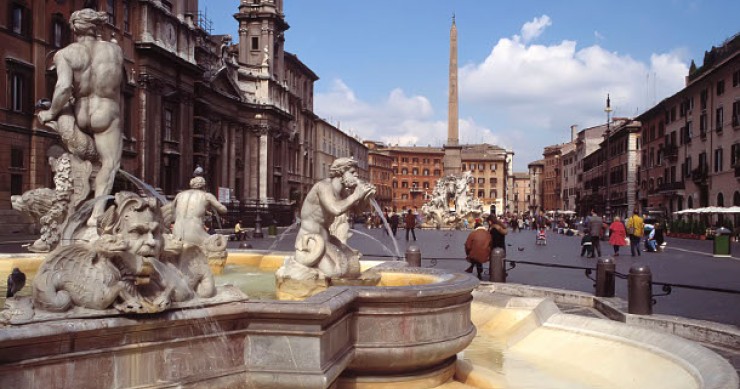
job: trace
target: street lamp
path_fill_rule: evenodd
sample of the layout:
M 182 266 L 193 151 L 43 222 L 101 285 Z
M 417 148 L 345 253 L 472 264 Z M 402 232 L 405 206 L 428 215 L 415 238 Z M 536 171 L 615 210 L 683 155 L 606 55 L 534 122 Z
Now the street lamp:
M 609 94 L 607 94 L 606 107 L 604 110 L 607 115 L 607 127 L 605 132 L 606 138 L 606 151 L 605 155 L 606 171 L 606 199 L 605 214 L 607 219 L 610 219 L 611 215 L 610 192 L 610 137 L 611 133 L 610 126 L 610 117 L 612 110 L 610 106 L 610 99 Z

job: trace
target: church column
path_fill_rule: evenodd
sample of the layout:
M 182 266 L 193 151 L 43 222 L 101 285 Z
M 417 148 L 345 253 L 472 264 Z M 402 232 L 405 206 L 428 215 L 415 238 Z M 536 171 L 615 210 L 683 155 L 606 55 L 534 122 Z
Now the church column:
M 259 198 L 262 202 L 266 201 L 268 194 L 268 186 L 269 182 L 268 177 L 268 145 L 269 141 L 267 127 L 260 132 L 259 141 L 259 173 L 258 171 L 259 179 Z

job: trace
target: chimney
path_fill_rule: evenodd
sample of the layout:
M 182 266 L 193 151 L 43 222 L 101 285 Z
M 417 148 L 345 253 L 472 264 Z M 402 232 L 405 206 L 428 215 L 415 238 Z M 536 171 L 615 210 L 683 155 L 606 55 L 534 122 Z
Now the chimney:
M 577 125 L 571 125 L 571 142 L 573 142 L 576 140 L 578 131 L 577 128 L 578 128 Z

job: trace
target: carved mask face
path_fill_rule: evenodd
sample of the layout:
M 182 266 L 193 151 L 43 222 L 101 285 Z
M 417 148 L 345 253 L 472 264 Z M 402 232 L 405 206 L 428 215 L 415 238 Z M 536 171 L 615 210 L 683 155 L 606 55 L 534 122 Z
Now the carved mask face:
M 138 212 L 133 210 L 128 210 L 123 216 L 124 220 L 122 223 L 120 232 L 122 239 L 128 243 L 128 252 L 133 255 L 130 256 L 134 263 L 128 263 L 126 266 L 138 276 L 145 277 L 142 279 L 137 279 L 137 283 L 146 282 L 149 275 L 154 271 L 150 260 L 159 258 L 163 245 L 160 224 L 154 214 L 148 210 Z

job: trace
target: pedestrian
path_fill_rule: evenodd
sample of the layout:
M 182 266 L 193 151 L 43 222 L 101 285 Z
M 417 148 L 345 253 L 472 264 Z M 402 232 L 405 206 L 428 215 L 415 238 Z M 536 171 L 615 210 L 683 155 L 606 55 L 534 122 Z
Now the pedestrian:
M 656 249 L 659 251 L 663 251 L 666 245 L 665 239 L 664 236 L 664 231 L 662 225 L 657 222 L 655 223 L 654 236 L 656 244 Z
M 591 236 L 593 249 L 595 253 L 598 257 L 601 257 L 600 243 L 600 239 L 602 234 L 603 226 L 603 218 L 599 217 L 595 210 L 591 210 L 591 215 L 588 219 L 587 224 L 588 229 Z
M 506 247 L 505 238 L 508 232 L 508 230 L 501 220 L 497 218 L 495 214 L 491 214 L 488 219 L 489 227 L 489 232 L 491 236 L 491 245 L 492 249 L 499 248 L 503 249 L 506 254 Z
M 406 239 L 408 242 L 409 238 L 409 232 L 411 232 L 414 241 L 416 241 L 417 240 L 415 235 L 416 219 L 415 215 L 413 214 L 411 209 L 409 209 L 407 214 L 406 214 L 404 222 L 405 222 L 406 235 Z
M 593 258 L 594 256 L 593 245 L 591 237 L 589 231 L 586 231 L 581 241 L 581 251 L 580 256 L 582 256 L 586 255 L 587 258 Z
M 657 252 L 657 246 L 655 236 L 655 226 L 646 222 L 645 227 L 645 251 L 650 252 Z
M 244 239 L 245 237 L 246 230 L 242 227 L 242 220 L 239 220 L 236 224 L 234 228 L 234 230 L 235 240 L 240 241 Z
M 635 209 L 632 216 L 627 220 L 626 227 L 627 233 L 630 237 L 630 241 L 631 255 L 635 257 L 636 253 L 639 257 L 641 255 L 640 244 L 642 238 L 644 234 L 644 220 L 641 218 L 637 209 Z
M 383 215 L 384 219 L 388 222 L 390 222 L 390 217 L 387 209 L 385 209 Z M 383 228 L 383 232 L 387 235 L 388 234 L 388 230 L 385 228 Z
M 471 274 L 474 266 L 477 270 L 477 277 L 482 280 L 483 264 L 489 261 L 491 250 L 491 235 L 481 223 L 476 222 L 474 226 L 474 230 L 468 237 L 465 243 L 466 260 L 471 263 L 470 265 L 465 271 Z
M 390 224 L 391 230 L 395 238 L 399 224 L 399 219 L 400 219 L 398 214 L 395 210 L 391 213 L 390 220 Z
M 613 246 L 614 252 L 614 256 L 619 256 L 619 248 L 626 245 L 626 230 L 624 225 L 619 217 L 615 216 L 609 228 L 610 234 L 609 243 Z

